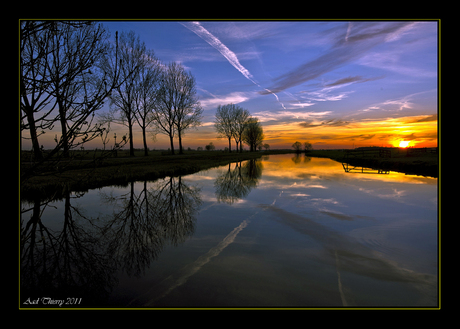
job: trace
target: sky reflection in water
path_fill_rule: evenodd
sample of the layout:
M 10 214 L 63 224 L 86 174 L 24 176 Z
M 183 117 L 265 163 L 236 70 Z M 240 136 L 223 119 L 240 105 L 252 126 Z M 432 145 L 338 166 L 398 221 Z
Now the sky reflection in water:
M 123 187 L 107 187 L 80 195 L 72 193 L 62 200 L 52 202 L 43 210 L 43 201 L 23 205 L 23 209 L 34 208 L 23 215 L 22 285 L 28 294 L 63 293 L 63 287 L 75 286 L 89 305 L 104 307 L 203 307 L 288 306 L 292 307 L 391 306 L 437 306 L 437 179 L 396 173 L 374 174 L 345 173 L 341 164 L 327 159 L 290 155 L 264 156 L 261 160 L 236 163 L 187 176 L 161 179 L 154 182 L 135 182 Z M 54 271 L 47 272 L 54 283 L 36 286 L 51 263 Z M 44 242 L 38 243 L 38 236 L 45 236 Z M 41 259 L 47 259 L 45 267 Z

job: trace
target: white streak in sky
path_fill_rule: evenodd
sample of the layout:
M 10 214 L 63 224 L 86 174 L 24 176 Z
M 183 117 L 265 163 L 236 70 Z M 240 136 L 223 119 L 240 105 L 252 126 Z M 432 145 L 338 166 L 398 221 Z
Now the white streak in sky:
M 182 25 L 197 35 L 218 51 L 227 59 L 229 63 L 239 71 L 245 78 L 249 80 L 254 84 L 263 89 L 267 92 L 273 94 L 282 107 L 286 109 L 283 103 L 281 103 L 277 95 L 273 92 L 263 87 L 258 83 L 254 80 L 252 74 L 240 63 L 236 54 L 232 51 L 225 45 L 215 36 L 207 30 L 198 22 L 183 22 Z
M 199 22 L 189 22 L 185 23 L 180 23 L 184 26 L 196 34 L 214 48 L 218 51 L 227 59 L 229 63 L 237 69 L 242 75 L 255 84 L 257 84 L 253 79 L 253 77 L 247 69 L 242 65 L 240 63 L 235 53 L 226 46 L 216 37 L 202 26 Z
M 350 34 L 352 26 L 352 22 L 349 22 L 348 24 L 347 33 L 346 31 L 345 41 L 348 42 L 348 38 Z

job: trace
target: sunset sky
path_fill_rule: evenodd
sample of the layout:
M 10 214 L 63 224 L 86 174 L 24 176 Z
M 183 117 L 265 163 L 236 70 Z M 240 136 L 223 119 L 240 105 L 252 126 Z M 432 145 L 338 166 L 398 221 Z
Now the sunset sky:
M 204 110 L 203 125 L 196 130 L 188 131 L 183 139 L 184 146 L 194 148 L 213 142 L 219 150 L 227 145 L 227 140 L 217 139 L 213 124 L 216 109 L 219 104 L 235 103 L 247 109 L 262 122 L 266 142 L 273 148 L 290 148 L 295 141 L 309 141 L 314 149 L 329 148 L 347 148 L 363 146 L 398 146 L 401 141 L 409 141 L 409 146 L 430 147 L 437 146 L 438 66 L 438 21 L 199 21 L 101 21 L 114 37 L 116 31 L 135 31 L 162 62 L 179 62 L 195 76 L 201 104 Z M 150 149 L 168 148 L 168 137 L 159 135 L 156 142 L 148 141 Z M 40 142 L 45 148 L 53 146 L 54 132 L 40 136 Z M 135 147 L 142 148 L 140 128 L 135 127 Z M 122 135 L 127 128 L 120 126 L 113 130 Z M 91 147 L 98 147 L 94 141 Z

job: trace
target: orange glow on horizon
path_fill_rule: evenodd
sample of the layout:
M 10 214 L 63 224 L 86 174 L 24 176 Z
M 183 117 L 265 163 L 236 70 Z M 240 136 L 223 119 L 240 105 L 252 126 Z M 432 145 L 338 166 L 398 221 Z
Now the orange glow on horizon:
M 418 115 L 395 118 L 367 119 L 356 121 L 352 121 L 341 124 L 333 125 L 323 124 L 320 122 L 316 125 L 306 128 L 294 123 L 278 123 L 264 122 L 263 125 L 266 143 L 270 144 L 271 148 L 290 148 L 295 141 L 303 142 L 307 141 L 311 143 L 314 149 L 349 148 L 367 146 L 400 147 L 400 141 L 408 142 L 405 147 L 437 147 L 437 120 L 430 120 L 432 116 L 426 115 Z
M 334 120 L 331 125 L 328 120 L 313 120 L 308 128 L 300 121 L 283 122 L 272 120 L 265 121 L 260 117 L 265 136 L 264 143 L 270 144 L 270 149 L 291 149 L 294 142 L 298 141 L 302 143 L 307 141 L 311 143 L 314 149 L 346 149 L 354 147 L 372 146 L 395 147 L 438 147 L 437 132 L 437 124 L 436 115 L 416 115 L 396 118 L 382 118 L 354 120 Z M 204 148 L 208 143 L 213 142 L 217 149 L 223 149 L 228 146 L 228 139 L 218 139 L 213 126 L 206 123 L 196 130 L 187 131 L 182 140 L 185 149 L 190 148 L 195 149 L 200 146 Z M 155 142 L 150 138 L 147 142 L 150 149 L 166 149 L 170 147 L 169 139 L 166 135 L 158 134 Z M 39 143 L 45 146 L 45 150 L 55 147 L 54 136 L 60 136 L 58 128 L 39 137 Z M 133 130 L 135 148 L 142 148 L 142 132 L 136 125 Z M 101 148 L 100 138 L 85 144 L 85 149 Z M 122 135 L 127 133 L 127 128 L 113 124 L 113 132 Z M 31 149 L 30 141 L 22 139 L 22 149 Z M 114 140 L 111 132 L 108 147 L 113 145 Z M 409 142 L 407 146 L 400 146 L 400 141 Z M 175 149 L 179 147 L 177 139 L 174 139 Z M 28 131 L 22 131 L 23 136 L 28 137 Z M 235 150 L 235 143 L 232 139 L 232 150 Z M 246 144 L 243 148 L 248 149 Z

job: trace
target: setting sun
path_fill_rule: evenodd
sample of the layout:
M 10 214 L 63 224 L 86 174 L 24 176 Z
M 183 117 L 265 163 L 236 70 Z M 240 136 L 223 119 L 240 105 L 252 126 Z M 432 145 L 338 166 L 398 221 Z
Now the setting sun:
M 399 143 L 399 147 L 404 148 L 408 147 L 410 142 L 411 141 L 400 141 Z

